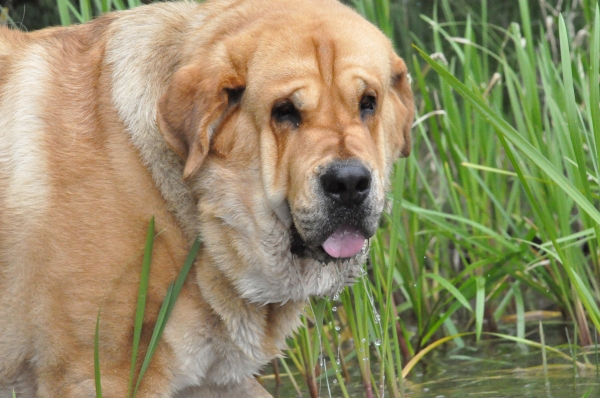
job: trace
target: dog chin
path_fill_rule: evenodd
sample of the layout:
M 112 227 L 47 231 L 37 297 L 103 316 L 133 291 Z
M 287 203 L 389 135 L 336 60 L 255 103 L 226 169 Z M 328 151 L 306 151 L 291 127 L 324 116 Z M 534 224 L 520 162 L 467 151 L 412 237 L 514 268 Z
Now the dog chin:
M 290 229 L 291 251 L 294 268 L 301 274 L 300 283 L 292 294 L 295 300 L 304 300 L 311 296 L 323 297 L 328 296 L 336 298 L 346 286 L 350 286 L 355 283 L 357 278 L 363 275 L 363 264 L 367 261 L 369 250 L 369 239 L 365 239 L 360 251 L 348 258 L 333 257 L 324 250 L 323 245 L 310 246 L 306 244 L 293 223 Z
M 332 297 L 336 299 L 345 287 L 353 285 L 359 277 L 363 276 L 363 264 L 366 262 L 368 254 L 368 241 L 364 249 L 354 257 L 345 259 L 337 259 L 327 262 L 322 262 L 318 260 L 310 258 L 299 258 L 295 261 L 300 264 L 304 270 L 300 289 L 295 292 L 294 296 L 297 295 L 298 299 L 303 300 L 311 296 L 324 297 Z
M 241 296 L 253 302 L 262 304 L 277 303 L 283 304 L 289 301 L 299 302 L 305 301 L 311 297 L 331 297 L 336 298 L 346 286 L 354 284 L 359 277 L 363 275 L 363 265 L 367 260 L 369 249 L 369 240 L 366 240 L 360 252 L 349 258 L 333 258 L 322 251 L 304 246 L 301 256 L 290 244 L 294 239 L 282 239 L 290 243 L 280 245 L 274 244 L 264 246 L 266 257 L 270 259 L 261 267 L 254 267 L 248 268 L 242 277 L 238 279 L 236 284 Z M 285 231 L 285 235 L 293 233 L 293 229 Z M 270 233 L 271 238 L 276 234 Z

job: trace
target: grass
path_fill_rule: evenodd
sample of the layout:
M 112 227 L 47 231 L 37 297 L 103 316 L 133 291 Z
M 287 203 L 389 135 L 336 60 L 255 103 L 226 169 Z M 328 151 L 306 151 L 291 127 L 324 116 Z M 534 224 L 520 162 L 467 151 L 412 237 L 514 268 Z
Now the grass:
M 4 7 L 0 7 L 0 26 L 10 25 L 11 27 L 15 27 L 14 21 L 13 21 L 8 12 L 8 8 Z
M 391 37 L 412 69 L 417 115 L 413 133 L 414 155 L 396 164 L 390 201 L 391 210 L 371 244 L 371 257 L 365 274 L 356 285 L 331 300 L 314 300 L 303 319 L 305 327 L 289 341 L 291 349 L 281 363 L 285 378 L 299 390 L 307 390 L 313 398 L 335 388 L 343 397 L 350 397 L 351 368 L 359 368 L 361 388 L 365 396 L 404 396 L 403 380 L 425 355 L 447 343 L 460 347 L 485 338 L 499 338 L 541 350 L 544 366 L 548 355 L 572 363 L 575 373 L 579 367 L 595 367 L 589 360 L 577 361 L 577 345 L 593 346 L 600 326 L 600 241 L 600 110 L 599 106 L 600 14 L 596 1 L 582 0 L 580 8 L 559 10 L 543 0 L 539 9 L 524 0 L 508 12 L 514 22 L 500 26 L 491 22 L 494 13 L 487 0 L 451 2 L 447 0 L 435 1 L 427 14 L 417 19 L 405 2 L 384 0 L 352 0 L 352 5 Z M 548 308 L 560 310 L 576 327 L 572 358 L 556 348 L 527 339 L 526 315 L 532 311 Z M 83 22 L 100 13 L 137 6 L 140 2 L 115 0 L 81 0 L 77 6 L 68 0 L 56 0 L 63 24 Z M 177 295 L 175 284 L 161 311 L 162 317 L 152 339 L 156 343 Z M 505 314 L 517 314 L 514 335 L 498 334 L 496 325 Z M 131 387 L 138 359 L 133 354 Z M 141 366 L 137 384 L 144 372 Z
M 143 323 L 152 255 L 153 244 L 155 238 L 154 217 L 149 221 L 142 265 L 137 307 L 135 317 L 130 375 L 128 387 L 127 398 L 135 398 L 142 380 L 157 347 L 167 322 L 187 276 L 194 262 L 200 246 L 200 238 L 196 239 L 176 280 L 170 284 L 160 309 L 146 353 L 140 368 L 138 352 Z M 94 360 L 95 386 L 97 398 L 102 398 L 102 388 L 100 364 L 100 326 L 102 305 L 100 307 L 96 323 L 94 343 Z

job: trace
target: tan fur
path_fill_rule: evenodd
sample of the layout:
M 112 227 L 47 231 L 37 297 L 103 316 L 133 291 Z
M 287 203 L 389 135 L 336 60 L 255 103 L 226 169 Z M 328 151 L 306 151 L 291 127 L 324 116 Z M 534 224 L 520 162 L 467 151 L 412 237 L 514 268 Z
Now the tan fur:
M 164 3 L 107 15 L 81 26 L 49 29 L 28 34 L 0 28 L 0 320 L 0 396 L 42 397 L 94 397 L 93 340 L 97 311 L 102 304 L 100 335 L 102 385 L 105 398 L 126 396 L 134 317 L 145 232 L 151 216 L 155 215 L 158 234 L 154 247 L 142 347 L 143 354 L 168 284 L 176 278 L 192 241 L 200 234 L 204 242 L 140 389 L 139 397 L 269 397 L 252 376 L 282 352 L 309 295 L 334 295 L 356 278 L 366 254 L 328 264 L 291 254 L 291 224 L 305 240 L 311 236 L 310 226 L 327 222 L 318 180 L 324 168 L 334 160 L 358 159 L 374 178 L 366 205 L 371 227 L 384 208 L 384 195 L 393 161 L 410 151 L 409 130 L 414 114 L 406 67 L 384 36 L 357 14 L 334 0 L 224 0 L 205 3 Z M 297 129 L 274 121 L 270 111 L 281 100 L 292 101 L 303 116 Z M 358 104 L 365 94 L 377 97 L 376 113 L 362 120 Z

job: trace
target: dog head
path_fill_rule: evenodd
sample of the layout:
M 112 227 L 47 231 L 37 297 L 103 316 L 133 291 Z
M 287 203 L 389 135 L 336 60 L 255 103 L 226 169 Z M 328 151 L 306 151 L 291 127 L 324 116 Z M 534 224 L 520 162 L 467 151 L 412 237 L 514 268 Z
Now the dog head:
M 410 129 L 413 118 L 413 100 L 405 63 L 395 54 L 389 41 L 380 31 L 354 12 L 338 2 L 271 2 L 253 14 L 251 9 L 237 15 L 241 28 L 231 29 L 216 28 L 210 43 L 191 50 L 188 62 L 176 72 L 158 105 L 158 125 L 167 143 L 185 161 L 184 176 L 197 192 L 205 239 L 220 239 L 209 235 L 226 236 L 225 240 L 214 242 L 214 246 L 232 247 L 242 261 L 250 264 L 245 270 L 227 271 L 245 296 L 260 295 L 256 289 L 259 280 L 270 279 L 279 283 L 291 273 L 299 273 L 304 294 L 326 294 L 336 290 L 327 289 L 321 280 L 323 264 L 333 264 L 337 273 L 363 259 L 367 241 L 375 232 L 385 203 L 385 192 L 394 160 L 410 153 Z M 216 258 L 225 258 L 230 250 L 216 249 Z M 311 283 L 324 287 L 306 288 Z M 260 296 L 263 301 L 278 301 Z M 273 289 L 267 283 L 262 290 Z

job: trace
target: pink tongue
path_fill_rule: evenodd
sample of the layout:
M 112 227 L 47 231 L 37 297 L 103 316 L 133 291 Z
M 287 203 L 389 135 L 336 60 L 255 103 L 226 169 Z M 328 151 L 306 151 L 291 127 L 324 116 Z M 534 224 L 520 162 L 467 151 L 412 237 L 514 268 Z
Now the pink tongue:
M 359 253 L 364 245 L 365 239 L 361 232 L 354 228 L 346 225 L 341 225 L 322 245 L 323 249 L 332 257 L 337 258 L 347 258 L 352 257 Z

